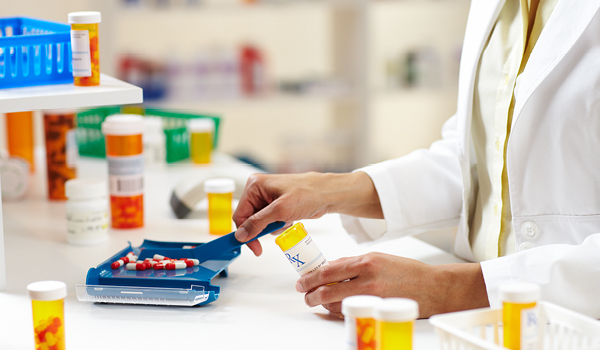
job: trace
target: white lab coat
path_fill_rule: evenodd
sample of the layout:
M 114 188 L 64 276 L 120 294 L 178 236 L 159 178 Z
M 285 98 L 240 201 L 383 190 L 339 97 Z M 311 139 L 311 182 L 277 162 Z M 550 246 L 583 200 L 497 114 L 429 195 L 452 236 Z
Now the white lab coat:
M 531 281 L 541 285 L 544 299 L 600 319 L 600 0 L 559 0 L 541 35 L 515 88 L 515 106 L 506 159 L 511 203 L 511 209 L 518 253 L 481 263 L 490 305 L 499 307 L 498 286 L 510 281 Z M 471 124 L 474 84 L 479 57 L 505 0 L 472 0 L 461 59 L 457 112 L 443 127 L 442 138 L 426 150 L 418 150 L 404 157 L 363 168 L 372 178 L 380 198 L 387 228 L 382 238 L 404 236 L 429 230 L 458 226 L 455 244 L 455 254 L 472 262 L 473 256 L 469 242 L 468 213 L 474 209 L 476 174 L 471 139 Z M 344 227 L 359 241 L 378 239 L 381 234 L 371 220 L 342 216 Z

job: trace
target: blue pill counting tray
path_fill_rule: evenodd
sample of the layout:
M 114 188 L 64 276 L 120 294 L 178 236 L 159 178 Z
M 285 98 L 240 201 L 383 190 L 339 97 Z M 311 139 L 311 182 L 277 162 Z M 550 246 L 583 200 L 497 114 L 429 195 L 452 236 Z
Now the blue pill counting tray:
M 163 242 L 146 240 L 138 247 L 129 246 L 114 255 L 96 267 L 89 269 L 85 285 L 76 285 L 77 298 L 81 301 L 106 303 L 189 306 L 202 305 L 215 301 L 219 297 L 220 287 L 211 284 L 212 279 L 219 275 L 226 278 L 228 272 L 227 268 L 240 254 L 243 243 L 236 240 L 233 232 L 206 243 L 172 242 Z M 112 269 L 110 264 L 132 251 L 141 260 L 158 254 L 176 259 L 185 258 L 194 258 L 200 261 L 200 265 L 178 270 L 159 270 L 149 269 L 142 271 L 125 270 L 125 265 L 117 269 Z M 284 227 L 284 222 L 277 222 L 269 224 L 255 239 Z M 197 246 L 188 250 L 183 246 Z

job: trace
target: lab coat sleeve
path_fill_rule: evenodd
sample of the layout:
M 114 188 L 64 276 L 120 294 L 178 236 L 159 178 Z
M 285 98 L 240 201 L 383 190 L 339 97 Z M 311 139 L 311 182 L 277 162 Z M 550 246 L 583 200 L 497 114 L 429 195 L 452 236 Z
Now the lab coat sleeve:
M 383 211 L 385 223 L 372 219 L 366 219 L 342 215 L 342 224 L 350 235 L 358 242 L 370 241 L 382 238 L 386 239 L 415 234 L 430 230 L 453 227 L 457 225 L 462 203 L 462 178 L 457 153 L 456 116 L 452 116 L 442 127 L 442 139 L 433 143 L 429 149 L 420 149 L 400 158 L 372 165 L 356 170 L 366 172 L 372 179 L 378 194 Z
M 481 266 L 491 307 L 501 307 L 498 290 L 504 283 L 525 281 L 540 284 L 542 292 L 542 300 L 548 301 L 595 318 L 600 318 L 600 232 L 587 237 L 581 245 L 552 244 L 541 246 L 510 255 L 481 262 Z

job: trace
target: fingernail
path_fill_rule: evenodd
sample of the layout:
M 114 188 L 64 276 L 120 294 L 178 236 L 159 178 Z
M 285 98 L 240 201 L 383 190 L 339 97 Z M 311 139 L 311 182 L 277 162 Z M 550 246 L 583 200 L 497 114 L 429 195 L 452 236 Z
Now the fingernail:
M 247 239 L 249 234 L 245 228 L 241 227 L 236 231 L 235 236 L 238 241 L 243 242 Z
M 297 282 L 295 286 L 295 288 L 297 292 L 302 293 L 304 292 L 303 288 L 300 282 Z

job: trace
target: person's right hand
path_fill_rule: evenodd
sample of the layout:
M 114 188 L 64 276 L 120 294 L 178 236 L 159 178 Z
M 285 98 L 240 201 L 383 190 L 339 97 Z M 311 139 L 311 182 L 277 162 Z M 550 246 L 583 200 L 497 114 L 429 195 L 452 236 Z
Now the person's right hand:
M 238 228 L 235 234 L 236 239 L 242 242 L 250 240 L 260 233 L 270 222 L 283 221 L 289 224 L 297 220 L 318 218 L 327 213 L 336 212 L 369 217 L 382 217 L 381 206 L 374 186 L 369 176 L 363 172 L 357 172 L 344 174 L 313 173 L 277 175 L 254 174 L 249 178 L 236 210 L 233 215 L 233 220 Z M 248 247 L 258 256 L 263 252 L 259 241 L 248 242 Z
M 321 178 L 324 174 L 312 173 L 300 174 L 271 175 L 261 174 L 254 174 L 249 178 L 236 210 L 232 217 L 238 228 L 235 235 L 238 240 L 243 242 L 252 239 L 270 223 L 277 221 L 283 221 L 287 223 L 286 228 L 294 221 L 309 218 L 317 218 L 327 213 L 328 204 L 320 193 L 325 189 Z M 262 247 L 258 241 L 248 243 L 249 248 L 258 256 L 262 253 Z

